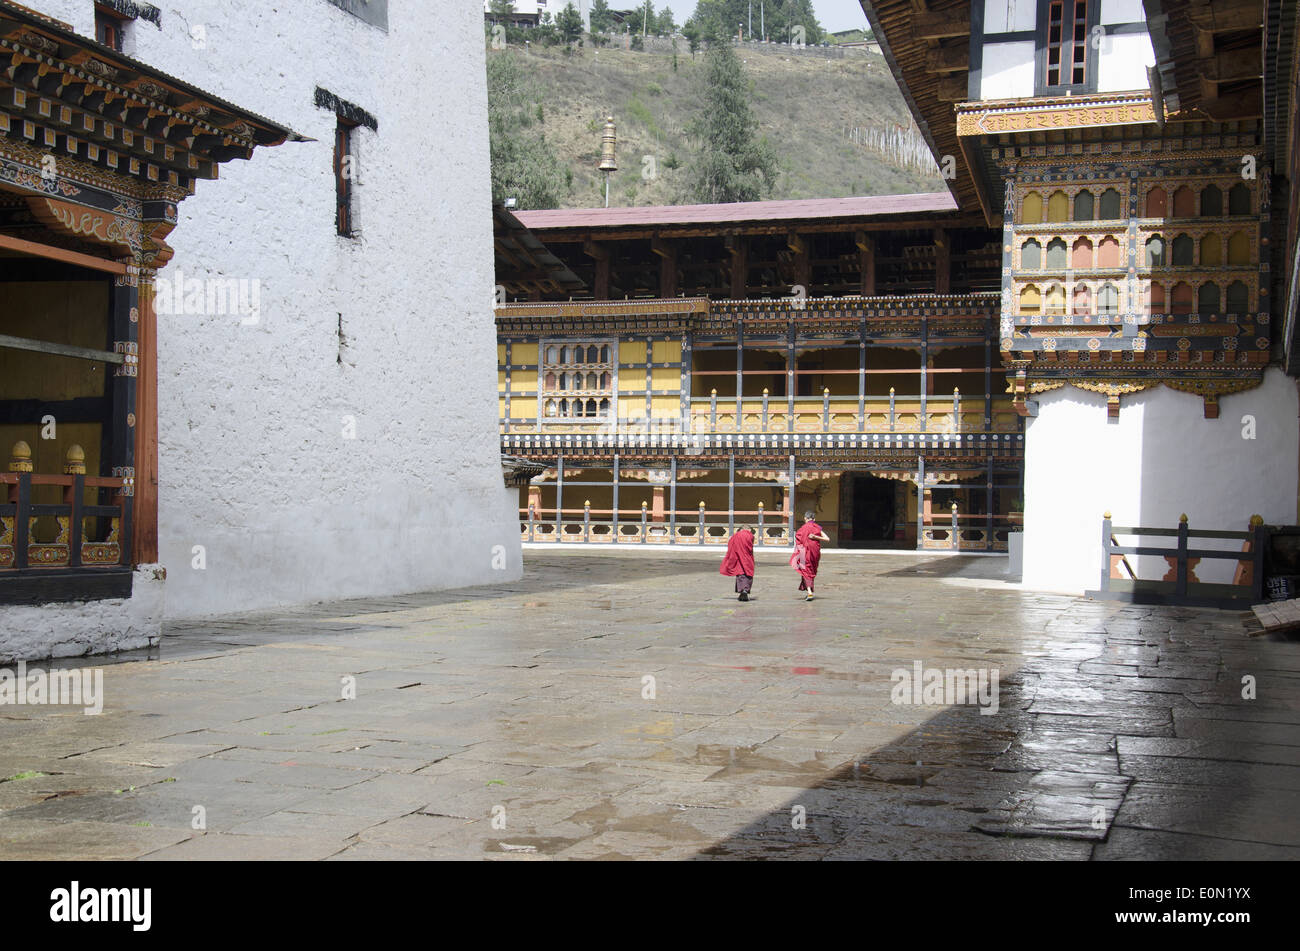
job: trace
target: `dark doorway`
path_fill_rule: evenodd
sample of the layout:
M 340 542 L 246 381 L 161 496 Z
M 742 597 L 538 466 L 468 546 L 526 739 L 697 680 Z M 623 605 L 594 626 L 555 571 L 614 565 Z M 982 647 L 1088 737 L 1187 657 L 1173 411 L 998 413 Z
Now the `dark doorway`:
M 893 547 L 895 543 L 895 514 L 896 481 L 869 475 L 853 475 L 851 502 L 853 543 L 863 547 Z

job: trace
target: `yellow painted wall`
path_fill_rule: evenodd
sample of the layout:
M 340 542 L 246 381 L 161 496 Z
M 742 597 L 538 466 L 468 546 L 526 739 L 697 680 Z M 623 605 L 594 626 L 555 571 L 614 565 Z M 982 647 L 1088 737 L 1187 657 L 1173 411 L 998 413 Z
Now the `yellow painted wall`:
M 109 281 L 96 282 L 16 282 L 3 284 L 0 293 L 0 334 L 103 350 L 108 348 Z M 53 401 L 104 395 L 105 364 L 81 359 L 0 348 L 0 400 L 33 399 Z

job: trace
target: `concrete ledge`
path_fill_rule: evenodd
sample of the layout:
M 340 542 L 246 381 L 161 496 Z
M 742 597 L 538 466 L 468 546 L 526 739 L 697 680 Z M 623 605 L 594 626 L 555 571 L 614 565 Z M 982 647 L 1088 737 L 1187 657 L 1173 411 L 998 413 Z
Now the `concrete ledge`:
M 130 597 L 99 600 L 68 601 L 38 605 L 0 605 L 0 663 L 81 656 L 157 646 L 161 635 L 166 571 L 161 565 L 144 565 L 135 569 Z

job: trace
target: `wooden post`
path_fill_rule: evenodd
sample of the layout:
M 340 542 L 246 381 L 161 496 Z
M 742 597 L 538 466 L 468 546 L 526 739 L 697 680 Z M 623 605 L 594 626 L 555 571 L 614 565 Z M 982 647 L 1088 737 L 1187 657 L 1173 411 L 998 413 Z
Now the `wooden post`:
M 664 298 L 671 298 L 677 296 L 677 250 L 675 245 L 662 239 L 657 236 L 653 236 L 651 246 L 653 251 L 660 258 L 659 281 L 659 297 Z
M 860 294 L 865 297 L 874 296 L 876 292 L 875 239 L 865 232 L 857 232 L 855 236 L 855 242 L 859 251 L 860 281 Z
M 619 500 L 620 478 L 620 461 L 619 454 L 615 453 L 613 457 L 612 510 L 612 525 L 613 541 L 618 544 L 619 538 Z
M 134 495 L 132 507 L 133 561 L 137 564 L 150 564 L 158 562 L 158 506 L 157 319 L 155 304 L 154 269 L 138 271 L 138 374 L 136 384 L 134 486 Z
M 769 392 L 768 388 L 764 388 L 762 396 L 762 429 L 765 434 L 768 430 L 769 426 Z
M 796 328 L 792 318 L 788 327 L 787 352 L 787 432 L 795 432 L 795 398 L 797 359 L 795 345 Z
M 994 464 L 991 454 L 987 461 L 986 494 L 986 551 L 995 551 L 994 526 L 994 518 L 993 514 L 994 504 Z
M 959 388 L 954 387 L 953 396 L 953 433 L 958 435 L 961 431 L 960 398 Z
M 1187 598 L 1188 584 L 1188 517 L 1184 512 L 1180 517 L 1178 531 L 1177 559 L 1175 585 L 1175 597 L 1181 600 Z
M 529 542 L 535 542 L 535 528 L 536 510 L 530 500 L 528 507 L 528 526 Z
M 765 544 L 764 517 L 764 504 L 761 500 L 758 504 L 758 513 L 757 517 L 758 529 L 756 542 L 760 545 Z
M 736 235 L 727 238 L 727 247 L 731 257 L 730 274 L 730 295 L 733 299 L 740 300 L 747 297 L 747 285 L 748 267 L 747 252 L 748 248 L 747 241 L 743 236 Z
M 698 545 L 704 545 L 705 521 L 705 517 L 706 509 L 704 500 L 699 502 L 698 528 L 697 530 L 698 536 Z
M 737 325 L 736 358 L 736 367 L 735 432 L 740 433 L 742 429 L 743 407 L 743 363 L 744 331 L 742 322 L 738 320 Z
M 919 432 L 928 432 L 928 411 L 927 396 L 929 388 L 928 365 L 929 360 L 928 343 L 928 318 L 923 316 L 921 320 L 921 330 L 922 336 L 920 354 L 920 391 L 920 409 Z
M 563 540 L 563 526 L 562 501 L 564 470 L 564 464 L 562 455 L 558 455 L 557 461 L 556 504 L 555 516 L 556 520 L 556 543 Z
M 642 500 L 641 507 L 641 521 L 640 544 L 646 544 L 648 536 L 647 513 L 647 507 L 648 503 Z
M 889 393 L 889 430 L 892 434 L 896 430 L 895 388 L 891 387 Z
M 865 433 L 866 376 L 867 362 L 867 322 L 864 315 L 859 328 L 859 352 L 858 399 L 858 433 Z
M 951 517 L 950 548 L 955 551 L 959 550 L 958 519 L 958 507 L 955 501 L 951 505 Z
M 112 474 L 127 481 L 123 490 L 123 521 L 119 534 L 124 556 L 122 564 L 129 566 L 137 564 L 134 548 L 137 540 L 144 544 L 144 535 L 152 535 L 155 561 L 157 539 L 155 506 L 155 523 L 152 530 L 139 524 L 147 520 L 143 512 L 136 518 L 133 511 L 128 521 L 127 510 L 133 510 L 138 483 L 135 465 L 140 415 L 138 403 L 140 298 L 139 293 L 139 270 L 129 266 L 126 274 L 115 277 L 110 296 L 110 322 L 113 338 L 112 350 L 126 355 L 126 360 L 114 368 L 112 382 Z
M 590 500 L 584 500 L 584 512 L 583 516 L 584 520 L 583 539 L 584 543 L 589 542 L 590 538 Z
M 715 433 L 718 431 L 717 426 L 717 391 L 715 387 L 711 392 L 710 401 L 710 432 Z
M 823 398 L 823 411 L 822 416 L 823 432 L 830 432 L 830 416 L 829 409 L 830 395 L 829 388 L 824 387 Z
M 669 517 L 670 523 L 669 540 L 670 544 L 675 544 L 676 538 L 675 528 L 677 505 L 677 459 L 674 455 L 670 460 L 670 484 Z
M 1103 516 L 1102 529 L 1102 546 L 1103 560 L 1101 574 L 1100 591 L 1105 592 L 1109 591 L 1112 568 L 1112 516 L 1110 511 L 1106 511 Z
M 1252 559 L 1252 599 L 1256 604 L 1264 599 L 1264 569 L 1265 547 L 1268 541 L 1268 533 L 1261 516 L 1257 514 L 1251 517 L 1250 526 L 1253 532 Z
M 986 333 L 985 342 L 985 397 L 984 420 L 984 431 L 988 432 L 993 428 L 992 389 L 992 341 L 991 330 Z
M 795 531 L 795 514 L 794 509 L 797 501 L 796 491 L 795 457 L 792 453 L 789 457 L 788 468 L 788 479 L 787 524 L 789 535 L 789 541 L 793 546 Z
M 735 456 L 733 452 L 729 457 L 728 507 L 728 526 L 729 534 L 734 534 L 735 530 Z
M 917 519 L 916 523 L 917 535 L 917 550 L 924 548 L 925 469 L 924 456 L 918 456 L 917 485 Z M 892 399 L 892 390 L 891 393 L 891 421 L 893 416 Z

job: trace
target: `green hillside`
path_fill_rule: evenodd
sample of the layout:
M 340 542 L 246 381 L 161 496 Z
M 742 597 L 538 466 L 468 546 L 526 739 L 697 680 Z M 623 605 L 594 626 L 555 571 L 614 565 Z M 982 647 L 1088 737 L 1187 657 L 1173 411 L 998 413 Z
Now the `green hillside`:
M 943 190 L 943 184 L 881 56 L 860 49 L 834 50 L 747 46 L 739 52 L 753 86 L 753 107 L 761 129 L 779 156 L 782 172 L 773 198 L 824 198 Z M 651 38 L 646 52 L 620 48 L 576 49 L 566 55 L 562 47 L 531 48 L 514 45 L 503 51 L 488 50 L 488 56 L 514 56 L 535 85 L 542 121 L 537 127 L 572 174 L 572 189 L 562 204 L 567 207 L 600 207 L 604 200 L 602 180 L 597 168 L 604 117 L 611 113 L 617 122 L 619 171 L 611 175 L 610 205 L 623 206 L 683 203 L 684 168 L 692 149 L 684 131 L 699 108 L 696 76 L 703 67 L 703 53 L 692 58 L 685 41 L 679 38 L 675 64 L 669 40 Z

